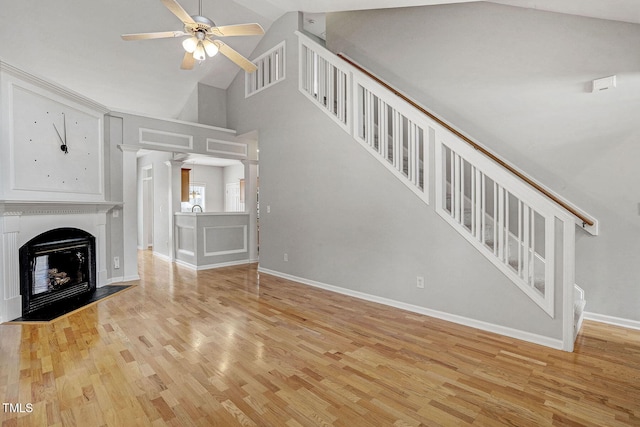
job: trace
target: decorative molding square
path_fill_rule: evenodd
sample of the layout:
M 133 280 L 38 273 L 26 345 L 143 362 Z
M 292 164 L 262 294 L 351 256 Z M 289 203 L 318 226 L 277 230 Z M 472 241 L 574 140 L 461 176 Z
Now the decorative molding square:
M 195 244 L 194 227 L 188 226 L 176 225 L 176 236 L 177 252 L 189 256 L 195 256 Z
M 247 244 L 247 225 L 232 225 L 229 226 L 203 227 L 203 233 L 204 255 L 207 256 L 216 256 L 241 253 L 245 253 L 248 251 Z M 211 234 L 208 240 L 207 236 L 211 230 L 221 231 L 224 230 L 227 238 L 230 238 L 230 233 L 227 232 L 233 229 L 239 229 L 242 233 L 242 247 L 240 248 L 235 247 L 225 248 L 216 248 L 212 251 L 208 251 L 209 246 L 207 242 L 215 241 L 216 243 L 217 239 L 213 239 Z
M 206 151 L 210 153 L 221 154 L 238 157 L 245 158 L 248 156 L 248 145 L 245 143 L 240 143 L 207 138 L 206 141 Z
M 188 135 L 140 127 L 139 130 L 139 143 L 142 145 L 147 145 L 170 148 L 176 148 L 193 150 L 193 135 Z

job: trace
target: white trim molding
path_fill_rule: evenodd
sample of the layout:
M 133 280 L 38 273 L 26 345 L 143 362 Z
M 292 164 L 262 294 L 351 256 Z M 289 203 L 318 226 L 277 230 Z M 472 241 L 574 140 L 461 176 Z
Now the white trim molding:
M 584 311 L 584 319 L 598 322 L 631 329 L 640 330 L 640 321 L 612 316 L 589 312 Z
M 107 107 L 88 98 L 87 97 L 76 92 L 51 82 L 45 78 L 29 73 L 0 60 L 0 70 L 29 83 L 45 89 L 57 95 L 82 105 L 91 110 L 104 114 L 108 113 L 110 111 Z
M 212 264 L 197 266 L 186 262 L 181 260 L 174 260 L 175 264 L 186 267 L 193 270 L 197 271 L 213 269 L 221 268 L 225 267 L 241 265 L 253 263 L 254 261 L 247 259 L 244 260 L 232 261 Z
M 296 282 L 364 300 L 382 304 L 411 312 L 428 316 L 466 326 L 544 346 L 559 350 L 563 350 L 563 341 L 561 340 L 507 327 L 435 310 L 361 292 L 348 289 L 311 280 L 264 268 L 259 266 L 258 272 L 271 275 Z
M 140 280 L 140 276 L 136 275 L 137 276 L 128 276 L 126 277 L 122 276 L 114 277 L 108 280 L 103 286 L 108 285 L 110 285 L 116 283 L 123 283 Z
M 168 262 L 172 262 L 173 261 L 169 255 L 163 254 L 159 252 L 154 251 L 152 252 L 153 256 L 154 256 L 160 259 Z

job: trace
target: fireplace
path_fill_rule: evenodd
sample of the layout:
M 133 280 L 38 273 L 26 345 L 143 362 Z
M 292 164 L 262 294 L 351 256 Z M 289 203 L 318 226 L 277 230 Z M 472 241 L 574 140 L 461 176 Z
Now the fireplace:
M 77 299 L 85 297 L 96 290 L 96 252 L 95 237 L 89 233 L 76 228 L 58 228 L 38 235 L 19 249 L 20 283 L 22 299 L 22 312 L 23 316 L 51 306 L 64 304 Z

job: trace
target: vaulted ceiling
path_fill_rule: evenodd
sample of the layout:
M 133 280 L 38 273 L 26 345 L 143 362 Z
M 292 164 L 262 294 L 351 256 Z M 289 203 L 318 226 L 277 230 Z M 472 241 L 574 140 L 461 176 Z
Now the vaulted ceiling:
M 172 118 L 178 116 L 199 81 L 225 90 L 239 71 L 237 66 L 220 54 L 189 71 L 179 69 L 183 53 L 179 38 L 124 42 L 119 35 L 126 33 L 182 30 L 182 23 L 158 0 L 112 0 L 82 1 L 0 0 L 0 60 L 69 88 L 112 109 Z M 278 17 L 289 11 L 302 11 L 312 13 L 467 2 L 472 0 L 332 0 L 202 0 L 202 13 L 220 26 L 257 21 L 267 30 Z M 498 3 L 606 19 L 640 23 L 640 1 L 633 0 L 493 0 Z M 248 58 L 259 41 L 259 36 L 229 38 L 224 41 Z M 199 0 L 179 0 L 188 14 L 198 14 Z

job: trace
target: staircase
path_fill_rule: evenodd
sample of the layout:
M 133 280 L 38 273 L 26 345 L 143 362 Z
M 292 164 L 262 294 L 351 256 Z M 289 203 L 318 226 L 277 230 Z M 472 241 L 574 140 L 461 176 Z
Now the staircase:
M 438 118 L 350 61 L 346 62 L 299 32 L 299 90 L 359 143 L 427 205 L 432 205 L 437 213 L 492 263 L 550 317 L 554 318 L 557 298 L 556 285 L 562 289 L 562 348 L 570 352 L 581 324 L 585 304 L 584 293 L 575 283 L 575 231 L 577 223 L 593 234 L 597 233 L 597 222 L 587 219 L 579 211 Z

